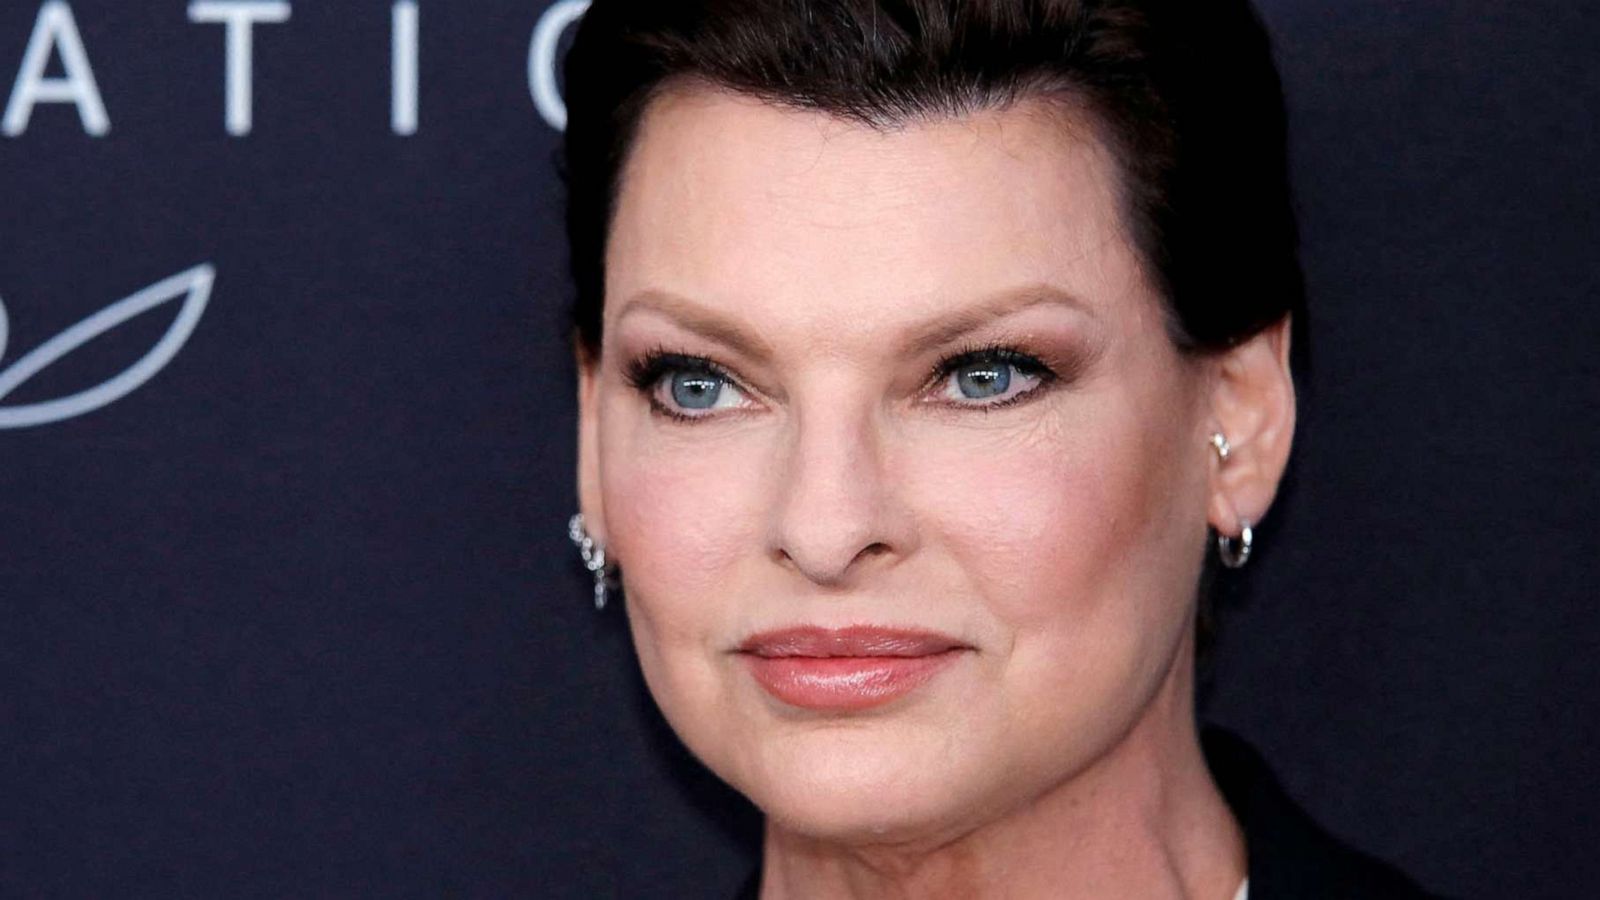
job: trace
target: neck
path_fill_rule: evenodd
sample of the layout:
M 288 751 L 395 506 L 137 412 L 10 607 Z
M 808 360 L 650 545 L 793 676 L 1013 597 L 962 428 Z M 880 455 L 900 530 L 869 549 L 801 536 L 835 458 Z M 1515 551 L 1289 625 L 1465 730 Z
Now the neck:
M 812 898 L 931 898 L 986 896 L 1072 898 L 1134 897 L 1230 900 L 1246 873 L 1243 837 L 1204 763 L 1194 718 L 1192 642 L 1185 643 L 1155 698 L 1127 734 L 1094 761 L 1041 796 L 958 835 L 918 844 L 860 846 L 820 840 L 767 824 L 761 894 L 763 900 L 806 900 Z

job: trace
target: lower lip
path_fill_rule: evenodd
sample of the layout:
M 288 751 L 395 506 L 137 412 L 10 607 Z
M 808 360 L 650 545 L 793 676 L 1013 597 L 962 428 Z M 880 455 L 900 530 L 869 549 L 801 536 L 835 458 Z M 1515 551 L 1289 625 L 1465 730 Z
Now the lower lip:
M 861 711 L 884 705 L 910 693 L 955 661 L 960 649 L 914 657 L 763 657 L 747 654 L 744 658 L 756 681 L 775 699 L 792 706 L 816 711 L 837 712 Z

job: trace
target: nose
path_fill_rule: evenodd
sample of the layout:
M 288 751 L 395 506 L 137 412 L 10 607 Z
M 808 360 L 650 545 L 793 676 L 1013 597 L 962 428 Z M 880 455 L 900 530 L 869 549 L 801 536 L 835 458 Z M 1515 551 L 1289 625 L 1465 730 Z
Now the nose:
M 808 416 L 797 416 L 790 430 L 787 454 L 777 475 L 780 481 L 779 502 L 775 505 L 772 546 L 777 559 L 815 584 L 826 587 L 847 587 L 869 569 L 882 568 L 910 551 L 913 536 L 909 520 L 895 493 L 892 462 L 886 455 L 880 427 L 870 410 L 846 416 L 836 409 Z

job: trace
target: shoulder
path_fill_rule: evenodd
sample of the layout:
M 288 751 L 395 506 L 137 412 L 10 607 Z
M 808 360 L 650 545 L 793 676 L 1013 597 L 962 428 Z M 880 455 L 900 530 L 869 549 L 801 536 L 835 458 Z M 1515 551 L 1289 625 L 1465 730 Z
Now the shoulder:
M 1210 726 L 1203 731 L 1202 743 L 1211 772 L 1244 832 L 1247 846 L 1251 900 L 1305 900 L 1371 898 L 1375 900 L 1403 900 L 1433 897 L 1394 866 L 1347 845 L 1327 832 L 1290 798 L 1259 753 L 1244 740 L 1224 730 Z

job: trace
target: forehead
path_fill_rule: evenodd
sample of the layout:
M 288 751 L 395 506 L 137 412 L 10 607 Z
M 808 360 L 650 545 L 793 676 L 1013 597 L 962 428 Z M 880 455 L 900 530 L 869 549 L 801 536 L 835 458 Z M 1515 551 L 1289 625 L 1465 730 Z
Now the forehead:
M 1147 293 L 1142 273 L 1120 223 L 1115 165 L 1087 121 L 1054 105 L 1034 103 L 878 128 L 815 111 L 790 109 L 718 89 L 677 89 L 655 100 L 646 112 L 622 178 L 607 258 L 607 322 L 631 296 L 654 291 L 688 297 L 773 333 L 790 327 L 848 334 L 872 341 L 901 322 L 924 318 L 971 300 L 1040 285 L 1058 288 L 1108 316 Z

